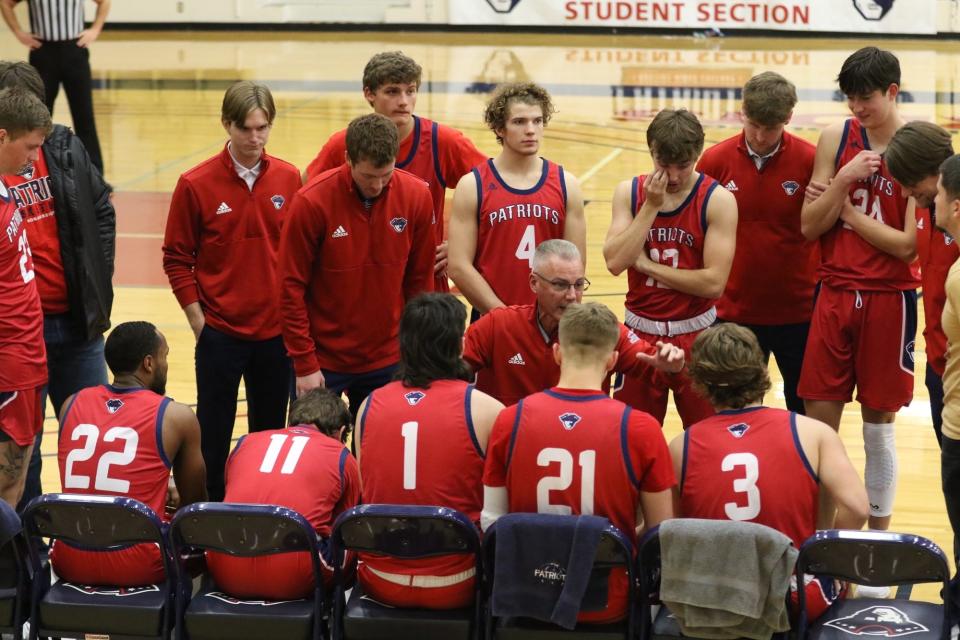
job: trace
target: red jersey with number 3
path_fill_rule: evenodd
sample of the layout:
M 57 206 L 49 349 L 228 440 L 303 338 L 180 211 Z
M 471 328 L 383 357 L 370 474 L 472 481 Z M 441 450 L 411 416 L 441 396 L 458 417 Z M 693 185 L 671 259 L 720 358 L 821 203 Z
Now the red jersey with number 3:
M 851 290 L 906 290 L 918 288 L 918 276 L 917 262 L 909 264 L 871 245 L 844 222 L 838 220 L 835 226 L 821 236 L 822 261 L 819 274 L 822 281 L 835 288 Z M 849 189 L 849 200 L 859 211 L 897 230 L 904 230 L 907 200 L 887 169 L 886 162 L 882 161 L 879 170 L 869 178 L 855 183 Z M 835 162 L 835 170 L 839 169 L 852 160 L 861 152 L 871 148 L 866 131 L 857 119 L 846 120 Z
M 143 388 L 118 388 L 107 384 L 80 390 L 65 408 L 62 416 L 58 450 L 58 460 L 63 492 L 72 494 L 120 496 L 132 498 L 144 503 L 160 516 L 164 513 L 171 465 L 163 448 L 163 418 L 170 399 Z M 64 579 L 85 584 L 111 584 L 123 586 L 141 586 L 165 579 L 158 550 L 154 544 L 143 544 L 116 551 L 83 551 L 58 542 L 54 547 L 51 557 L 55 571 Z
M 701 173 L 686 199 L 673 211 L 659 211 L 648 232 L 645 249 L 651 261 L 674 268 L 693 270 L 703 268 L 703 255 L 707 226 L 707 207 L 714 189 L 719 186 L 716 180 Z M 687 319 L 700 315 L 714 306 L 714 300 L 677 291 L 631 268 L 628 271 L 628 291 L 626 299 L 626 308 L 639 316 L 659 321 Z M 645 201 L 644 183 L 646 176 L 634 177 L 631 192 L 631 211 L 635 217 Z
M 427 388 L 409 387 L 397 380 L 371 393 L 359 422 L 361 472 L 364 482 L 364 502 L 371 503 L 448 506 L 463 513 L 479 526 L 482 503 L 482 480 L 484 456 L 472 424 L 471 402 L 474 386 L 460 380 L 436 380 Z M 432 576 L 449 576 L 467 571 L 476 564 L 473 556 L 460 554 L 405 561 L 387 557 L 361 554 L 360 578 L 366 582 L 370 570 L 405 575 Z
M 30 245 L 28 241 L 25 221 L 5 183 L 0 182 L 0 228 L 3 232 L 0 242 L 0 391 L 14 391 L 37 387 L 47 382 L 46 351 L 43 336 L 43 317 Z
M 474 266 L 504 305 L 521 305 L 535 302 L 535 297 L 528 283 L 535 249 L 543 241 L 564 238 L 566 201 L 567 197 L 563 168 L 543 158 L 540 180 L 530 189 L 517 189 L 508 185 L 499 174 L 492 159 L 472 169 L 476 182 L 478 206 L 477 214 L 478 232 Z
M 778 408 L 752 407 L 746 409 L 721 412 L 690 427 L 685 433 L 684 457 L 680 482 L 680 516 L 706 519 L 748 521 L 771 527 L 791 538 L 797 548 L 815 531 L 819 488 L 819 480 L 802 450 L 797 432 L 796 414 Z

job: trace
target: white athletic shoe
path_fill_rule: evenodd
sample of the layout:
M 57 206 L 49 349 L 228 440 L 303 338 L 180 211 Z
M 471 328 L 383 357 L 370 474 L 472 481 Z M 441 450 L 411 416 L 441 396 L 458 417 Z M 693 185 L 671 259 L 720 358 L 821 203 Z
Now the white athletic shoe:
M 864 599 L 868 598 L 873 599 L 889 599 L 891 595 L 891 588 L 888 586 L 877 586 L 857 585 L 854 597 L 860 599 Z

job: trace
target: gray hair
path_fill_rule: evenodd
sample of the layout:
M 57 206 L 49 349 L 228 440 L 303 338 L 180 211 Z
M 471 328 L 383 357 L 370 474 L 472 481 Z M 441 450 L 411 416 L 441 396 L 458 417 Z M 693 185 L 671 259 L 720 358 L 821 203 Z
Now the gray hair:
M 581 261 L 581 255 L 579 250 L 576 245 L 567 240 L 561 239 L 552 239 L 542 242 L 537 247 L 533 259 L 533 270 L 539 270 L 553 255 L 564 261 Z

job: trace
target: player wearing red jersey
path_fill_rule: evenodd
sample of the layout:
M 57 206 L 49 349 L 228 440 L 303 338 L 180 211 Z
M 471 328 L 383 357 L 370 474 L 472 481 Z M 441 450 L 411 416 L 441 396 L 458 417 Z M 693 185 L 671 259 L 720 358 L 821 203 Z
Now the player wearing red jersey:
M 479 525 L 482 502 L 482 474 L 489 431 L 503 404 L 469 385 L 470 372 L 461 358 L 466 311 L 462 303 L 448 293 L 418 295 L 405 306 L 400 324 L 400 365 L 397 380 L 372 393 L 362 404 L 356 442 L 366 503 L 441 505 L 459 510 Z M 464 607 L 474 598 L 475 560 L 469 553 L 408 561 L 362 553 L 358 575 L 366 595 L 395 606 L 441 609 Z
M 105 343 L 105 359 L 114 376 L 112 384 L 85 388 L 67 399 L 61 412 L 58 457 L 63 492 L 68 494 L 122 496 L 141 501 L 162 517 L 168 500 L 168 487 L 171 469 L 181 506 L 206 499 L 204 462 L 200 450 L 200 429 L 197 419 L 188 407 L 165 397 L 168 347 L 165 338 L 149 322 L 126 322 L 115 327 Z M 58 540 L 51 551 L 52 566 L 61 579 L 91 585 L 142 586 L 166 579 L 162 561 L 156 544 L 142 544 L 116 551 L 85 551 Z
M 418 63 L 399 51 L 377 53 L 368 61 L 363 73 L 363 97 L 374 111 L 391 119 L 398 129 L 400 143 L 395 166 L 423 179 L 429 186 L 433 202 L 436 241 L 435 274 L 434 291 L 447 291 L 449 287 L 447 273 L 447 246 L 444 211 L 446 190 L 455 187 L 460 178 L 486 159 L 486 155 L 479 151 L 470 139 L 458 130 L 414 114 L 423 70 Z M 346 158 L 346 130 L 340 130 L 330 137 L 304 173 L 305 182 L 325 171 L 341 166 Z
M 932 420 L 938 443 L 942 443 L 943 375 L 946 363 L 947 339 L 942 326 L 941 318 L 946 300 L 945 280 L 950 267 L 960 255 L 955 239 L 937 226 L 934 207 L 940 165 L 953 154 L 951 133 L 934 124 L 916 121 L 907 123 L 893 135 L 884 153 L 884 160 L 892 177 L 900 186 L 904 196 L 915 198 L 917 205 L 917 247 L 920 260 L 921 280 L 925 324 L 923 334 L 926 350 L 925 385 L 928 389 Z
M 867 494 L 837 434 L 823 423 L 792 412 L 762 406 L 763 395 L 771 388 L 764 354 L 755 335 L 749 329 L 728 322 L 708 329 L 700 334 L 693 344 L 690 375 L 698 389 L 708 398 L 718 414 L 697 423 L 671 442 L 670 447 L 678 482 L 680 517 L 750 521 L 774 528 L 790 538 L 798 549 L 816 530 L 818 500 L 822 490 L 833 496 L 838 506 L 836 527 L 846 529 L 859 529 L 868 518 Z M 820 583 L 815 582 L 806 587 L 812 603 L 829 604 L 832 594 L 828 592 L 825 603 Z
M 596 515 L 606 517 L 632 540 L 640 522 L 648 529 L 673 516 L 672 489 L 676 482 L 661 427 L 652 417 L 610 398 L 601 391 L 602 382 L 617 358 L 615 348 L 620 334 L 616 318 L 608 308 L 596 302 L 570 306 L 559 322 L 559 344 L 552 347 L 561 367 L 559 386 L 527 397 L 501 412 L 493 426 L 483 478 L 484 496 L 482 523 L 485 530 L 501 515 L 511 512 Z M 598 612 L 580 612 L 580 622 L 608 622 L 621 618 L 625 611 L 627 582 L 623 571 L 612 571 L 606 608 Z
M 536 300 L 533 304 L 496 308 L 468 326 L 464 343 L 464 358 L 477 375 L 477 388 L 508 405 L 514 404 L 523 397 L 554 386 L 560 375 L 560 366 L 552 354 L 560 319 L 569 305 L 581 302 L 583 293 L 590 284 L 584 275 L 584 266 L 578 248 L 569 241 L 559 239 L 544 241 L 537 247 L 528 281 Z M 621 324 L 616 350 L 618 355 L 613 371 L 629 375 L 636 375 L 651 366 L 672 374 L 681 371 L 684 361 L 683 349 L 658 341 L 654 347 Z M 608 389 L 608 380 L 604 379 L 604 390 Z
M 619 183 L 614 194 L 612 220 L 603 248 L 607 267 L 614 276 L 628 270 L 628 288 L 625 323 L 647 342 L 664 341 L 681 347 L 687 355 L 697 333 L 714 323 L 717 315 L 714 300 L 723 293 L 732 264 L 736 240 L 737 204 L 733 195 L 708 176 L 693 170 L 704 143 L 704 131 L 695 116 L 686 110 L 663 109 L 647 128 L 647 139 L 654 165 L 653 173 Z M 709 403 L 693 391 L 686 373 L 670 374 L 650 370 L 639 376 L 625 378 L 615 397 L 662 420 L 666 413 L 668 391 L 673 390 L 675 404 L 685 427 L 713 413 Z
M 742 131 L 705 151 L 697 165 L 697 170 L 715 179 L 735 196 L 738 210 L 735 256 L 723 296 L 716 304 L 719 319 L 745 325 L 755 333 L 765 354 L 773 354 L 783 378 L 787 409 L 803 414 L 804 407 L 796 392 L 813 306 L 813 295 L 819 254 L 817 244 L 804 238 L 800 229 L 800 216 L 805 190 L 812 174 L 815 146 L 785 131 L 797 99 L 795 86 L 776 72 L 764 72 L 750 79 L 744 86 L 741 111 Z
M 312 389 L 298 398 L 291 407 L 289 427 L 248 434 L 239 440 L 227 463 L 225 502 L 274 505 L 290 508 L 304 516 L 323 539 L 321 561 L 325 582 L 332 580 L 333 570 L 325 541 L 330 535 L 333 522 L 340 513 L 358 504 L 360 500 L 360 480 L 356 461 L 343 444 L 350 431 L 351 417 L 340 396 L 326 389 Z M 305 598 L 312 592 L 314 585 L 312 562 L 306 551 L 253 557 L 243 557 L 207 552 L 207 564 L 218 587 L 233 597 L 281 600 Z M 345 566 L 353 561 L 345 557 Z
M 297 193 L 281 241 L 280 286 L 281 321 L 286 347 L 295 365 L 297 394 L 321 386 L 347 392 L 353 415 L 367 394 L 391 380 L 399 359 L 398 334 L 399 320 L 404 303 L 415 295 L 432 289 L 435 248 L 432 224 L 433 208 L 429 190 L 420 178 L 394 168 L 398 141 L 397 127 L 385 116 L 372 114 L 353 119 L 346 132 L 348 163 L 313 180 Z
M 197 413 L 203 432 L 202 447 L 208 470 L 208 490 L 211 500 L 222 500 L 224 493 L 223 469 L 229 452 L 237 409 L 237 393 L 242 377 L 246 390 L 250 431 L 274 428 L 285 421 L 292 368 L 284 350 L 275 291 L 280 237 L 294 195 L 301 183 L 296 167 L 264 152 L 277 111 L 269 87 L 250 81 L 240 81 L 228 88 L 223 99 L 220 122 L 230 139 L 221 152 L 180 176 L 172 198 L 164 242 L 164 269 L 196 338 Z
M 837 79 L 854 117 L 824 130 L 819 140 L 811 185 L 817 198 L 804 203 L 801 219 L 804 236 L 820 240 L 822 259 L 819 275 L 822 283 L 817 297 L 798 392 L 805 402 L 808 415 L 838 429 L 844 404 L 851 400 L 855 385 L 863 422 L 866 485 L 871 506 L 870 528 L 888 529 L 896 491 L 897 463 L 893 424 L 898 409 L 911 401 L 913 388 L 913 349 L 916 324 L 916 274 L 912 264 L 916 256 L 915 201 L 905 197 L 889 173 L 881 155 L 903 120 L 896 107 L 900 78 L 900 63 L 892 53 L 868 46 L 846 58 Z M 832 517 L 830 500 L 821 502 L 821 526 L 831 527 Z
M 498 156 L 477 167 L 459 181 L 454 196 L 450 227 L 450 276 L 474 308 L 474 316 L 502 306 L 532 303 L 533 297 L 526 284 L 538 243 L 549 239 L 563 238 L 575 243 L 585 260 L 585 220 L 579 182 L 562 168 L 538 155 L 545 128 L 555 111 L 550 96 L 543 88 L 531 83 L 501 85 L 491 98 L 485 110 L 485 120 L 503 148 Z
M 24 218 L 6 185 L 0 180 L 0 229 L 4 230 L 0 242 L 0 461 L 0 498 L 15 508 L 21 496 L 34 440 L 42 428 L 43 410 L 40 401 L 42 388 L 47 380 L 42 311 Z M 5 89 L 0 92 L 0 174 L 12 174 L 38 159 L 42 143 L 52 128 L 49 112 L 37 96 L 21 89 Z

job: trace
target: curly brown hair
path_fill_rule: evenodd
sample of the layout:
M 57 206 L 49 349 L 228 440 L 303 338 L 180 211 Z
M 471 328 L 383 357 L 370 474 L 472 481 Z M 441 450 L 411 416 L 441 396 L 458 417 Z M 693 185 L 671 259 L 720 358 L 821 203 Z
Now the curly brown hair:
M 733 323 L 724 323 L 709 328 L 698 335 L 693 344 L 689 369 L 689 374 L 698 392 L 709 400 L 716 408 L 737 409 L 762 401 L 764 395 L 771 386 L 764 355 L 753 332 L 746 328 Z
M 503 145 L 503 139 L 497 132 L 505 128 L 511 104 L 517 102 L 533 106 L 540 106 L 542 111 L 544 127 L 548 124 L 552 115 L 556 111 L 549 93 L 542 87 L 534 83 L 526 82 L 522 83 L 507 83 L 499 85 L 492 95 L 484 110 L 484 121 L 495 134 L 499 144 Z
M 363 74 L 363 88 L 375 92 L 383 85 L 397 83 L 401 84 L 414 83 L 419 87 L 421 83 L 422 67 L 414 60 L 400 51 L 389 51 L 376 54 L 367 62 Z

